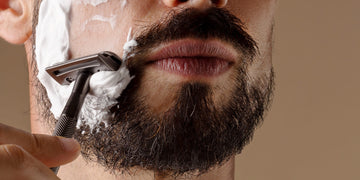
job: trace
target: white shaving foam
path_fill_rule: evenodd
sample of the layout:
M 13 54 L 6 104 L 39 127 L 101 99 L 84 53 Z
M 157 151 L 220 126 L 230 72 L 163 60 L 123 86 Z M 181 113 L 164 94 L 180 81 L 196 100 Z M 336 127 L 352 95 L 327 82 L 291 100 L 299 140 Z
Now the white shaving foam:
M 40 6 L 38 24 L 36 28 L 36 42 L 35 51 L 38 70 L 38 79 L 44 86 L 46 88 L 47 94 L 51 102 L 52 106 L 50 110 L 54 114 L 55 118 L 59 117 L 66 102 L 71 92 L 71 87 L 67 86 L 62 86 L 50 77 L 44 69 L 50 66 L 62 62 L 68 59 L 69 41 L 69 25 L 68 16 L 71 6 L 71 0 L 43 0 Z
M 129 54 L 138 44 L 134 38 L 133 39 L 132 28 L 130 28 L 128 34 L 127 38 L 127 42 L 124 44 L 123 49 L 123 57 L 121 58 L 126 59 L 127 59 L 133 56 L 135 54 Z
M 101 4 L 108 2 L 108 0 L 80 0 L 76 1 L 77 4 L 81 4 L 79 3 L 86 5 L 91 5 L 95 7 Z M 121 6 L 123 9 L 126 5 L 127 4 L 127 0 L 122 0 Z
M 127 2 L 127 0 L 123 0 L 121 6 L 123 8 L 126 6 Z
M 88 23 L 92 21 L 98 21 L 105 22 L 109 23 L 112 29 L 114 29 L 116 24 L 117 16 L 118 15 L 111 15 L 110 17 L 106 17 L 99 15 L 95 15 L 90 18 L 91 19 L 86 20 L 82 28 L 83 32 L 85 30 Z
M 50 110 L 54 115 L 58 119 L 70 95 L 73 85 L 60 85 L 45 72 L 45 68 L 68 59 L 69 45 L 69 14 L 71 6 L 71 0 L 43 0 L 40 6 L 38 24 L 36 28 L 36 44 L 35 48 L 36 60 L 38 67 L 38 78 L 45 88 L 52 106 Z M 118 71 L 106 72 L 99 72 L 94 74 L 90 80 L 90 91 L 85 99 L 83 107 L 80 113 L 80 120 L 78 124 L 86 119 L 86 123 L 92 128 L 101 122 L 105 121 L 105 125 L 107 125 L 105 120 L 109 118 L 110 114 L 107 108 L 117 102 L 116 99 L 126 87 L 131 80 L 128 69 L 125 66 L 125 61 Z M 124 53 L 123 60 L 127 59 L 125 55 L 137 44 L 135 40 L 130 39 L 131 35 L 128 35 L 128 41 L 124 46 Z M 90 1 L 93 2 L 106 2 L 103 0 L 98 1 Z M 131 29 L 129 33 L 131 34 Z
M 87 5 L 97 6 L 104 3 L 108 2 L 108 0 L 78 0 L 75 2 L 80 3 Z

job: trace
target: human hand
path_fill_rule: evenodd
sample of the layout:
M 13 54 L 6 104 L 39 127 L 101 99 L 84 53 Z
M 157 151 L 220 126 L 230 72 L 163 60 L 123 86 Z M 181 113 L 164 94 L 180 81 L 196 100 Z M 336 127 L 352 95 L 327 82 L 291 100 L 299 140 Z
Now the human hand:
M 48 168 L 59 166 L 70 162 L 76 159 L 80 152 L 80 145 L 73 139 L 37 134 L 31 134 L 26 132 L 0 123 L 0 178 L 6 180 L 8 179 L 37 180 L 45 179 L 43 180 L 60 179 Z

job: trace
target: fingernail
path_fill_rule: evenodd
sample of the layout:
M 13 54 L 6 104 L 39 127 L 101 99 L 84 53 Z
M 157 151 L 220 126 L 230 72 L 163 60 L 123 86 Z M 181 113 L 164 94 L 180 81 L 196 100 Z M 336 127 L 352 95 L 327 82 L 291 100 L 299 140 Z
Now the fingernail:
M 80 149 L 80 145 L 79 144 L 75 139 L 69 138 L 59 137 L 60 142 L 61 142 L 64 149 L 64 150 L 69 152 L 72 151 L 70 152 L 78 151 Z

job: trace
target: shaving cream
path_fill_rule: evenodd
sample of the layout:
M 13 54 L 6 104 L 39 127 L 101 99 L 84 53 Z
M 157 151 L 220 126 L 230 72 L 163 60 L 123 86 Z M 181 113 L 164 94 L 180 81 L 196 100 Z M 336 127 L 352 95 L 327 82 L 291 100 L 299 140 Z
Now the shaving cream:
M 69 48 L 69 14 L 72 1 L 70 0 L 43 0 L 40 6 L 38 24 L 36 28 L 36 39 L 35 52 L 38 71 L 38 78 L 39 80 L 45 88 L 49 99 L 52 105 L 50 110 L 53 114 L 55 118 L 59 118 L 64 107 L 70 95 L 73 85 L 59 85 L 45 70 L 46 68 L 55 64 L 68 60 Z M 88 120 L 85 123 L 89 124 L 92 129 L 95 125 L 109 118 L 108 107 L 116 103 L 116 99 L 126 87 L 132 78 L 130 77 L 129 72 L 124 63 L 123 64 L 118 71 L 99 72 L 94 74 L 90 80 L 90 92 L 85 98 L 83 107 L 80 113 L 80 120 L 78 123 Z M 124 46 L 124 54 L 123 59 L 127 60 L 127 55 L 131 48 L 137 45 L 136 41 L 129 38 L 131 35 L 131 29 L 128 37 L 128 41 Z M 81 2 L 90 4 L 94 6 L 107 2 L 107 0 L 82 0 Z
M 109 23 L 112 29 L 114 30 L 116 24 L 117 16 L 118 15 L 111 15 L 110 17 L 106 17 L 99 15 L 95 15 L 90 18 L 90 19 L 85 21 L 84 25 L 82 27 L 83 32 L 85 30 L 88 23 L 92 21 L 100 21 Z
M 38 70 L 38 79 L 46 89 L 49 98 L 52 105 L 50 110 L 54 114 L 55 118 L 59 117 L 66 102 L 71 92 L 71 86 L 62 86 L 50 77 L 45 70 L 45 68 L 68 59 L 69 41 L 69 14 L 71 6 L 71 0 L 43 0 L 40 6 L 38 24 L 36 28 L 35 51 Z
M 108 0 L 78 0 L 74 2 L 81 3 L 87 5 L 97 6 L 104 3 L 108 2 Z
M 76 1 L 78 4 L 81 3 L 85 5 L 91 5 L 95 7 L 101 4 L 108 2 L 108 0 L 78 0 Z M 127 4 L 127 0 L 122 0 L 121 6 L 123 9 L 126 5 Z
M 127 2 L 127 0 L 123 0 L 121 6 L 123 8 L 126 6 Z

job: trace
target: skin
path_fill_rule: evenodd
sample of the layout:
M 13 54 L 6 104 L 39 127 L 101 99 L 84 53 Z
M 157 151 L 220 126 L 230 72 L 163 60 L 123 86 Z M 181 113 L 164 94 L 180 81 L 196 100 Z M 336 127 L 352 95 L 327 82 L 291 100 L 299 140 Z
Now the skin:
M 271 71 L 271 43 L 273 19 L 275 11 L 276 0 L 221 0 L 213 2 L 209 0 L 194 0 L 185 2 L 174 0 L 129 0 L 125 8 L 121 10 L 121 1 L 111 0 L 109 2 L 95 7 L 75 3 L 73 6 L 70 36 L 70 50 L 72 58 L 75 58 L 103 50 L 110 50 L 122 56 L 122 48 L 131 27 L 136 35 L 144 26 L 152 24 L 172 10 L 177 10 L 190 7 L 204 9 L 214 6 L 225 8 L 244 22 L 248 33 L 254 38 L 258 45 L 260 54 L 249 68 L 248 72 L 253 79 L 248 83 L 257 83 L 256 78 Z M 48 168 L 73 162 L 68 165 L 62 166 L 58 176 L 64 179 L 172 179 L 156 173 L 139 169 L 133 169 L 130 174 L 125 174 L 114 176 L 104 170 L 104 168 L 94 163 L 86 163 L 82 157 L 77 158 L 80 148 L 78 143 L 74 140 L 37 134 L 51 134 L 50 130 L 39 121 L 41 117 L 33 96 L 31 96 L 31 122 L 32 134 L 7 126 L 0 124 L 0 175 L 6 175 L 10 179 L 58 179 Z M 28 61 L 30 68 L 32 53 L 32 28 L 33 0 L 0 0 L 0 37 L 13 44 L 24 44 L 27 53 Z M 172 74 L 164 78 L 164 72 L 149 68 L 146 72 L 146 76 L 154 78 L 157 82 L 150 84 L 143 83 L 143 89 L 149 90 L 139 92 L 146 97 L 154 113 L 164 112 L 171 102 L 165 101 L 175 95 L 165 90 L 167 80 L 176 84 L 191 80 Z M 228 162 L 195 179 L 234 179 L 234 156 Z M 108 17 L 116 13 L 117 21 L 113 29 L 108 22 L 91 21 L 84 25 L 85 21 L 95 15 L 100 15 Z M 200 81 L 216 84 L 228 76 L 224 75 Z M 213 97 L 219 106 L 229 92 L 223 91 L 221 96 Z M 37 91 L 35 86 L 30 83 L 30 95 Z M 148 88 L 154 84 L 159 84 L 154 88 Z M 165 98 L 156 98 L 161 94 Z M 34 76 L 30 74 L 30 82 Z

